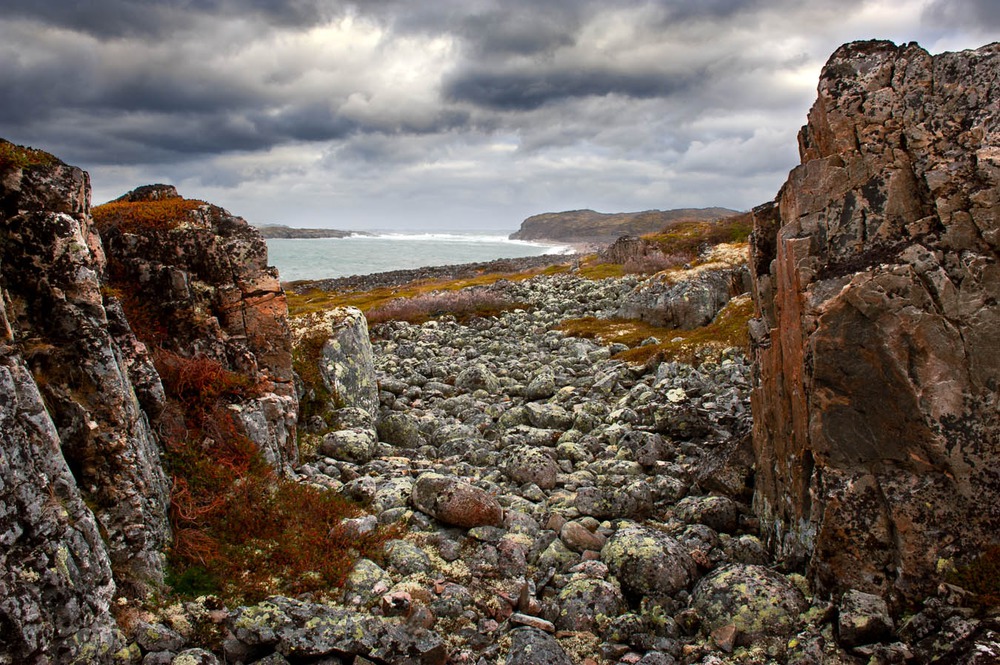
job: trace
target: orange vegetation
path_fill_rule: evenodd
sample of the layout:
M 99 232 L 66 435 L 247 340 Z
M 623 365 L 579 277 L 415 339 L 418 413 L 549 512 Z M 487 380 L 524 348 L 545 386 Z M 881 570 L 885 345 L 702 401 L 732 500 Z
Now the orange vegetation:
M 178 226 L 190 217 L 190 212 L 208 204 L 200 200 L 177 198 L 170 198 L 161 200 L 132 202 L 122 201 L 114 201 L 92 208 L 92 215 L 100 232 L 116 229 L 124 233 L 136 233 L 146 229 L 157 230 L 169 230 Z

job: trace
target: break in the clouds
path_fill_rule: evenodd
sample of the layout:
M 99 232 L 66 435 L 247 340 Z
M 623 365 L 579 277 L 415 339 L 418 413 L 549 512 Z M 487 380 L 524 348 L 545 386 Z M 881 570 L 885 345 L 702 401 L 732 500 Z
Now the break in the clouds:
M 918 41 L 932 52 L 978 46 L 1000 38 L 1000 13 L 994 0 L 585 0 L 441 0 L 419 4 L 404 0 L 95 0 L 86 3 L 7 0 L 0 25 L 0 137 L 43 148 L 90 171 L 98 202 L 147 182 L 172 182 L 186 195 L 214 201 L 253 221 L 360 229 L 515 228 L 522 218 L 538 212 L 588 207 L 608 211 L 695 206 L 749 207 L 772 197 L 797 159 L 795 135 L 813 101 L 820 68 L 834 48 L 855 38 Z

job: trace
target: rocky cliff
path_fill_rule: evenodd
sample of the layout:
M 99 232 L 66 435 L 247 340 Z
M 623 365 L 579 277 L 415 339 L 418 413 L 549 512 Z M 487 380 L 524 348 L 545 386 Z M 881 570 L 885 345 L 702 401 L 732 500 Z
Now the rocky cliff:
M 915 44 L 900 46 L 887 42 L 860 42 L 837 49 L 823 70 L 818 97 L 799 136 L 801 160 L 773 203 L 756 209 L 752 248 L 753 291 L 761 315 L 751 328 L 755 339 L 754 440 L 758 461 L 755 506 L 771 544 L 787 559 L 807 562 L 811 580 L 827 592 L 853 588 L 885 595 L 901 605 L 936 587 L 947 569 L 971 561 L 993 543 L 1000 530 L 1000 422 L 996 389 L 1000 378 L 1000 270 L 997 251 L 1000 240 L 1000 45 L 933 56 Z
M 553 240 L 562 242 L 607 244 L 625 235 L 641 235 L 659 231 L 669 223 L 681 220 L 710 221 L 737 214 L 738 212 L 724 208 L 712 208 L 696 209 L 687 208 L 662 211 L 656 210 L 628 213 L 600 213 L 589 209 L 534 215 L 524 220 L 519 230 L 511 235 L 510 239 L 531 240 Z
M 255 381 L 271 386 L 254 399 L 233 405 L 250 437 L 279 464 L 294 458 L 295 401 L 284 302 L 273 270 L 266 268 L 264 242 L 240 220 L 200 201 L 178 225 L 168 220 L 179 197 L 170 188 L 150 187 L 130 194 L 103 217 L 104 242 L 92 215 L 88 174 L 47 154 L 0 142 L 0 542 L 0 662 L 106 662 L 124 644 L 111 610 L 115 599 L 143 598 L 164 584 L 164 552 L 169 543 L 170 482 L 161 459 L 165 392 L 150 349 L 177 357 L 211 355 Z M 131 214 L 138 202 L 160 206 L 151 217 Z M 136 338 L 140 329 L 150 347 Z
M 267 266 L 267 248 L 261 236 L 243 220 L 218 207 L 199 201 L 183 199 L 172 186 L 156 185 L 140 188 L 94 210 L 109 260 L 108 283 L 123 301 L 133 326 L 141 328 L 140 335 L 160 349 L 185 357 L 207 357 L 265 387 L 260 396 L 243 400 L 235 413 L 249 436 L 259 444 L 266 459 L 280 469 L 296 462 L 295 433 L 296 400 L 291 365 L 291 339 L 286 317 L 287 308 L 276 270 Z

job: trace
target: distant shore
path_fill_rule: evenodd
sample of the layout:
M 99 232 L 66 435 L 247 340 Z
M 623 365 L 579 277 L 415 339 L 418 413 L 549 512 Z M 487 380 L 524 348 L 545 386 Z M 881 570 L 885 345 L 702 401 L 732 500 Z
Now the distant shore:
M 492 261 L 400 270 L 319 280 L 301 280 L 283 283 L 284 289 L 299 293 L 303 293 L 313 290 L 349 292 L 399 286 L 419 280 L 430 279 L 460 279 L 488 273 L 513 273 L 556 265 L 570 264 L 579 259 L 583 254 L 547 254 L 526 257 L 497 259 Z
M 263 225 L 255 227 L 264 239 L 305 239 L 328 238 L 343 238 L 353 236 L 368 236 L 373 234 L 362 232 L 331 229 L 307 228 L 297 228 L 280 225 Z

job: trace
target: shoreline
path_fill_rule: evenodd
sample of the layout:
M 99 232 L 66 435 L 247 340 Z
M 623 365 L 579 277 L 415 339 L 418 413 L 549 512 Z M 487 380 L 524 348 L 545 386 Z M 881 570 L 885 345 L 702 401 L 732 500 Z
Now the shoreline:
M 456 279 L 472 277 L 482 274 L 495 273 L 514 273 L 537 268 L 545 268 L 556 265 L 569 264 L 580 259 L 585 254 L 578 252 L 566 254 L 544 254 L 525 257 L 496 259 L 491 261 L 437 266 L 380 272 L 317 280 L 281 281 L 282 289 L 299 294 L 314 290 L 354 292 L 371 290 L 377 288 L 398 287 L 415 281 L 431 279 Z

